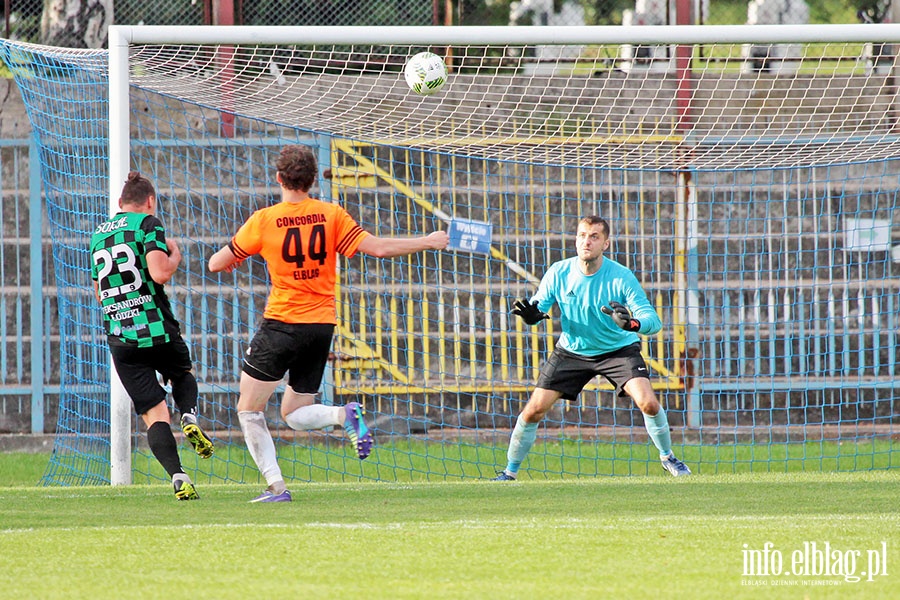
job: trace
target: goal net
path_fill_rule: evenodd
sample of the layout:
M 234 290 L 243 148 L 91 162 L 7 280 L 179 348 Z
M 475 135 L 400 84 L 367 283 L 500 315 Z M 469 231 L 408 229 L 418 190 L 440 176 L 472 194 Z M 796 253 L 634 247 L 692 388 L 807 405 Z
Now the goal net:
M 417 28 L 111 28 L 111 51 L 77 51 L 2 42 L 3 57 L 17 78 L 38 140 L 58 287 L 61 390 L 57 439 L 45 484 L 105 482 L 122 433 L 110 432 L 110 378 L 99 310 L 90 290 L 88 239 L 129 169 L 139 169 L 156 183 L 167 234 L 180 240 L 185 259 L 168 288 L 201 384 L 201 423 L 218 445 L 212 461 L 200 461 L 184 446 L 183 462 L 199 482 L 259 481 L 245 450 L 235 411 L 241 356 L 262 314 L 268 289 L 264 264 L 254 257 L 233 274 L 209 274 L 205 263 L 253 211 L 278 200 L 272 161 L 285 143 L 307 144 L 318 152 L 322 175 L 312 193 L 346 208 L 366 230 L 381 236 L 421 235 L 439 228 L 454 232 L 454 249 L 386 260 L 358 256 L 340 263 L 337 331 L 320 398 L 323 403 L 363 402 L 377 438 L 373 456 L 360 463 L 340 431 L 297 434 L 280 420 L 276 393 L 267 412 L 286 477 L 298 480 L 486 478 L 505 465 L 508 433 L 561 329 L 556 318 L 531 329 L 509 314 L 513 299 L 530 296 L 550 263 L 573 254 L 575 228 L 582 215 L 599 214 L 612 223 L 611 257 L 634 270 L 665 323 L 661 333 L 641 340 L 656 392 L 669 414 L 677 453 L 697 472 L 878 469 L 897 464 L 900 252 L 896 236 L 900 147 L 895 59 L 898 25 L 832 26 Z M 527 478 L 662 473 L 637 409 L 598 378 L 573 402 L 561 402 L 546 417 L 521 474 Z M 447 85 L 434 96 L 416 96 L 402 80 L 405 60 L 424 49 L 444 56 L 450 73 Z M 143 444 L 140 424 L 126 408 L 127 466 L 138 483 L 165 477 Z

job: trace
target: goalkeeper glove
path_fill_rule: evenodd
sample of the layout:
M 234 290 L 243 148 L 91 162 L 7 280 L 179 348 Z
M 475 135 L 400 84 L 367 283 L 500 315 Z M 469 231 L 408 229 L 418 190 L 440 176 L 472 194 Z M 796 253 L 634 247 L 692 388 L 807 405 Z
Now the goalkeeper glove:
M 626 331 L 636 332 L 639 331 L 641 324 L 637 319 L 633 318 L 629 309 L 621 303 L 613 301 L 609 303 L 609 306 L 603 306 L 601 309 L 602 312 L 610 316 L 617 326 Z
M 538 323 L 542 320 L 550 318 L 548 314 L 538 309 L 537 302 L 530 303 L 523 300 L 516 300 L 513 307 L 512 313 L 520 317 L 529 325 L 533 325 Z

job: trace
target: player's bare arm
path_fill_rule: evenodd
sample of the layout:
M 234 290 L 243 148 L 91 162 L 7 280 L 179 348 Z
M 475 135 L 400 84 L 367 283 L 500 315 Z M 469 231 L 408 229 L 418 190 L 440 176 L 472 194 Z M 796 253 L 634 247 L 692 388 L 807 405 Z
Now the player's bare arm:
M 231 249 L 227 244 L 219 250 L 209 259 L 208 268 L 210 272 L 231 272 L 237 267 L 240 262 Z
M 448 234 L 444 231 L 437 231 L 423 237 L 407 238 L 388 238 L 369 236 L 361 242 L 358 249 L 365 254 L 379 258 L 386 258 L 404 255 L 426 250 L 441 250 L 447 247 L 449 240 Z
M 169 254 L 161 250 L 153 250 L 147 253 L 146 257 L 148 269 L 153 280 L 157 283 L 162 285 L 168 282 L 177 269 L 181 261 L 182 257 L 179 246 L 174 239 L 168 239 L 166 243 L 169 249 Z

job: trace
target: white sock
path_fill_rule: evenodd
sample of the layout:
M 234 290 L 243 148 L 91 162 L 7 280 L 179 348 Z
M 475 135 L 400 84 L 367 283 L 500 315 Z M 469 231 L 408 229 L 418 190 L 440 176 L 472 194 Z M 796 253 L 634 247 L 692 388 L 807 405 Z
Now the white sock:
M 283 478 L 280 468 L 277 463 L 277 457 L 275 445 L 267 425 L 264 413 L 260 411 L 238 411 L 238 417 L 248 451 L 256 464 L 260 472 L 271 488 L 276 489 L 280 487 L 282 491 L 284 487 Z
M 320 404 L 311 404 L 297 409 L 284 417 L 285 422 L 293 429 L 299 431 L 316 430 L 331 426 L 337 426 L 341 425 L 340 417 L 343 407 L 328 406 Z

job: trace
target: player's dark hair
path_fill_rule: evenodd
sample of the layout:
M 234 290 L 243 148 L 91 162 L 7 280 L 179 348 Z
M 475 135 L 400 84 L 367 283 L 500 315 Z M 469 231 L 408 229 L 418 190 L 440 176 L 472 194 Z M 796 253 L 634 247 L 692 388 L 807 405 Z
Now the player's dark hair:
M 139 205 L 147 201 L 148 197 L 156 195 L 154 187 L 150 180 L 143 176 L 138 171 L 131 171 L 128 175 L 121 194 L 120 201 L 122 204 Z
M 275 164 L 277 170 L 281 177 L 281 183 L 287 189 L 308 192 L 316 179 L 318 170 L 316 157 L 311 148 L 300 145 L 288 145 L 283 148 Z
M 586 216 L 581 219 L 580 222 L 589 225 L 600 225 L 603 232 L 606 237 L 609 238 L 611 231 L 608 221 L 601 217 L 594 215 L 589 215 L 591 216 Z

